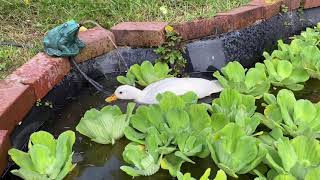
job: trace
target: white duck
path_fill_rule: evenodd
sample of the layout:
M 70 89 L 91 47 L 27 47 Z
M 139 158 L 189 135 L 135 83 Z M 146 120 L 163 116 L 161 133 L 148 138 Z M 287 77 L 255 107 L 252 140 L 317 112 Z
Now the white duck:
M 212 81 L 200 78 L 168 78 L 152 83 L 142 90 L 132 86 L 126 85 L 119 86 L 115 91 L 114 94 L 106 99 L 107 102 L 112 102 L 118 99 L 134 100 L 136 102 L 142 104 L 157 104 L 156 95 L 169 91 L 174 93 L 177 95 L 182 95 L 190 91 L 191 91 L 197 94 L 198 98 L 203 98 L 212 94 L 222 91 L 223 88 L 221 86 L 216 80 Z

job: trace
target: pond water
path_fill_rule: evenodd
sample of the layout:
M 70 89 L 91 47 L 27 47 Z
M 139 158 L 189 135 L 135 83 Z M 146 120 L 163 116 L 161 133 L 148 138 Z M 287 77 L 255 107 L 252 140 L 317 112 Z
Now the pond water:
M 66 180 L 86 180 L 90 179 L 95 180 L 130 180 L 133 178 L 120 170 L 120 166 L 125 164 L 122 158 L 122 153 L 125 146 L 130 142 L 124 137 L 117 141 L 115 145 L 101 145 L 91 141 L 91 140 L 75 131 L 75 128 L 79 121 L 86 111 L 92 108 L 100 109 L 108 104 L 104 100 L 107 95 L 101 93 L 97 93 L 93 88 L 84 88 L 75 99 L 56 114 L 57 119 L 48 123 L 44 129 L 57 136 L 64 131 L 68 130 L 72 130 L 76 132 L 76 141 L 74 147 L 74 163 L 78 163 L 73 171 L 67 176 Z M 184 163 L 182 167 L 182 172 L 191 172 L 193 177 L 199 178 L 209 166 L 212 170 L 212 174 L 215 174 L 218 169 L 214 164 L 211 157 L 204 159 L 194 159 L 197 164 Z M 320 99 L 320 81 L 311 79 L 306 84 L 304 90 L 296 93 L 297 99 L 305 98 L 317 103 Z M 167 170 L 161 170 L 153 176 L 147 177 L 136 177 L 137 180 L 163 180 L 174 179 Z M 115 78 L 106 78 L 100 82 L 110 91 L 110 95 L 119 84 L 115 80 Z M 118 100 L 115 104 L 119 106 L 124 113 L 128 101 Z M 243 175 L 238 179 L 243 180 L 254 179 L 254 176 L 248 175 Z M 202 100 L 202 102 L 210 103 L 213 98 L 219 96 L 214 94 L 213 96 Z M 259 107 L 260 102 L 256 103 Z M 260 112 L 263 109 L 258 108 Z M 229 176 L 228 179 L 232 179 Z
M 87 88 L 79 92 L 79 96 L 66 106 L 56 115 L 58 117 L 53 121 L 48 123 L 45 129 L 57 137 L 61 132 L 68 130 L 72 130 L 76 132 L 76 140 L 74 147 L 74 163 L 78 164 L 69 176 L 65 179 L 70 180 L 86 180 L 90 179 L 95 180 L 130 180 L 133 178 L 120 170 L 120 166 L 124 165 L 125 163 L 122 158 L 122 153 L 125 147 L 130 142 L 124 137 L 119 140 L 113 145 L 101 145 L 91 141 L 86 137 L 77 132 L 75 128 L 79 121 L 86 111 L 92 108 L 100 109 L 108 104 L 104 101 L 106 94 L 98 93 L 92 88 Z M 193 177 L 200 177 L 209 166 L 212 170 L 212 174 L 216 173 L 217 169 L 212 160 L 211 157 L 204 159 L 194 159 L 197 164 L 184 163 L 182 167 L 182 172 L 191 172 Z M 176 179 L 171 176 L 167 170 L 161 170 L 153 176 L 147 177 L 134 177 L 138 180 L 161 180 Z M 99 82 L 108 90 L 110 90 L 110 95 L 119 84 L 114 79 L 116 78 L 107 78 Z M 124 112 L 129 101 L 119 100 L 114 104 L 119 106 L 122 110 Z M 216 95 L 212 95 L 214 96 L 203 99 L 202 102 L 210 103 L 211 101 Z M 252 177 L 244 176 L 240 179 L 252 179 Z

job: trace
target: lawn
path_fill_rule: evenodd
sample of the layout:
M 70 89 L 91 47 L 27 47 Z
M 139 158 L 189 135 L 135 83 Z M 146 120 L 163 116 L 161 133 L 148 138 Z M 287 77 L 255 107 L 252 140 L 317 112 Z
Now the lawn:
M 11 72 L 33 56 L 42 49 L 41 41 L 45 33 L 51 28 L 68 20 L 73 19 L 78 21 L 85 20 L 94 20 L 104 27 L 109 28 L 120 22 L 129 21 L 166 21 L 171 23 L 187 21 L 194 19 L 213 16 L 218 12 L 225 11 L 247 3 L 250 0 L 33 0 L 0 0 L 0 79 L 2 79 Z M 4 42 L 14 42 L 24 47 L 12 47 L 3 45 Z

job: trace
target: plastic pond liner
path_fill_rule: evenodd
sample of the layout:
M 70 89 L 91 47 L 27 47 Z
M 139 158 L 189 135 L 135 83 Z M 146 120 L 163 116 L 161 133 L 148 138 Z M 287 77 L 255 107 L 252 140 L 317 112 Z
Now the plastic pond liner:
M 103 100 L 108 96 L 111 95 L 117 86 L 119 85 L 115 78 L 121 68 L 119 69 L 116 53 L 112 52 L 88 62 L 81 64 L 81 68 L 90 76 L 98 80 L 105 88 L 110 93 L 104 94 L 100 93 L 87 84 L 81 76 L 74 70 L 42 100 L 31 111 L 20 126 L 16 128 L 11 137 L 13 147 L 25 150 L 30 134 L 41 129 L 50 132 L 56 137 L 63 132 L 67 130 L 72 130 L 76 132 L 76 141 L 73 147 L 74 154 L 73 158 L 73 162 L 77 164 L 75 168 L 66 178 L 84 180 L 91 179 L 128 180 L 133 178 L 120 170 L 120 166 L 126 164 L 123 160 L 122 155 L 124 148 L 129 142 L 125 137 L 119 140 L 113 145 L 101 145 L 91 141 L 90 139 L 78 133 L 75 128 L 79 121 L 86 111 L 92 108 L 100 109 L 108 104 Z M 220 69 L 231 59 L 237 59 L 246 67 L 250 67 L 261 59 L 262 51 L 274 49 L 276 40 L 281 39 L 287 39 L 292 35 L 297 34 L 307 26 L 311 26 L 320 20 L 312 17 L 320 13 L 320 9 L 305 12 L 306 16 L 314 18 L 307 23 L 300 18 L 296 13 L 290 13 L 274 17 L 269 20 L 243 30 L 229 33 L 217 38 L 206 39 L 192 42 L 186 45 L 187 49 L 188 68 L 189 72 L 198 71 L 209 71 Z M 184 163 L 181 169 L 182 172 L 191 172 L 193 177 L 200 177 L 209 166 L 214 175 L 218 169 L 214 163 L 210 156 L 204 159 L 196 158 L 192 158 L 196 163 Z M 157 58 L 151 49 L 139 49 L 123 48 L 119 50 L 129 64 L 139 63 L 143 60 L 147 59 L 152 61 Z M 312 79 L 306 82 L 303 90 L 295 93 L 297 99 L 303 98 L 315 102 L 320 101 L 320 84 L 319 80 Z M 136 179 L 151 179 L 155 180 L 176 179 L 171 177 L 167 170 L 160 169 L 155 175 L 143 177 L 143 176 L 136 177 Z M 5 179 L 20 179 L 8 172 L 18 167 L 14 164 L 10 162 L 9 167 L 3 177 Z M 118 100 L 115 104 L 125 111 L 128 101 Z M 244 175 L 239 175 L 240 180 L 254 179 L 255 176 L 248 173 Z M 207 73 L 191 74 L 206 78 L 212 79 L 212 73 Z M 211 103 L 212 99 L 218 97 L 218 93 L 200 101 L 202 102 Z M 206 60 L 200 61 L 201 55 L 206 56 L 214 57 L 215 61 Z M 263 109 L 260 101 L 256 101 L 258 112 L 262 113 Z M 293 22 L 292 26 L 286 28 L 282 22 Z M 271 91 L 275 94 L 280 88 Z M 277 28 L 273 30 L 269 30 L 272 26 Z M 227 179 L 232 179 L 229 175 Z

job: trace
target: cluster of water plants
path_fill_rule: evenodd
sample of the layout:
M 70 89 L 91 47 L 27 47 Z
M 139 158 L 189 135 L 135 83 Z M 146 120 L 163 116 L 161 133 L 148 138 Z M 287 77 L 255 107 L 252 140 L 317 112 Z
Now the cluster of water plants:
M 191 91 L 179 97 L 171 92 L 166 92 L 157 96 L 158 104 L 150 105 L 141 105 L 136 108 L 134 103 L 128 104 L 126 113 L 122 113 L 118 106 L 106 106 L 100 110 L 92 109 L 86 112 L 75 130 L 100 144 L 115 144 L 116 140 L 124 136 L 131 142 L 126 145 L 122 155 L 126 165 L 121 166 L 121 170 L 134 177 L 139 176 L 151 176 L 163 168 L 179 180 L 195 180 L 191 173 L 182 173 L 181 168 L 184 163 L 196 164 L 196 158 L 205 158 L 210 157 L 219 169 L 214 180 L 227 180 L 227 175 L 236 178 L 244 174 L 250 174 L 256 180 L 318 180 L 320 173 L 320 104 L 303 99 L 297 100 L 293 92 L 304 88 L 304 84 L 310 77 L 320 79 L 320 24 L 314 28 L 309 28 L 299 36 L 295 36 L 289 45 L 279 41 L 279 48 L 270 54 L 264 53 L 265 60 L 246 71 L 239 62 L 230 62 L 220 72 L 213 73 L 224 88 L 219 97 L 213 100 L 211 104 L 198 103 L 197 95 Z M 54 139 L 52 135 L 44 132 L 36 132 L 30 138 L 28 154 L 14 149 L 9 150 L 12 159 L 20 166 L 20 170 L 12 170 L 14 174 L 26 179 L 62 179 L 74 166 L 71 162 L 74 133 L 67 131 L 59 136 L 58 140 Z M 162 65 L 149 66 L 145 63 L 139 68 L 131 67 L 129 71 L 137 77 L 127 80 L 143 86 L 162 78 L 168 74 L 169 68 Z M 209 180 L 211 168 L 209 166 L 199 180 Z M 269 93 L 272 89 L 274 94 Z

